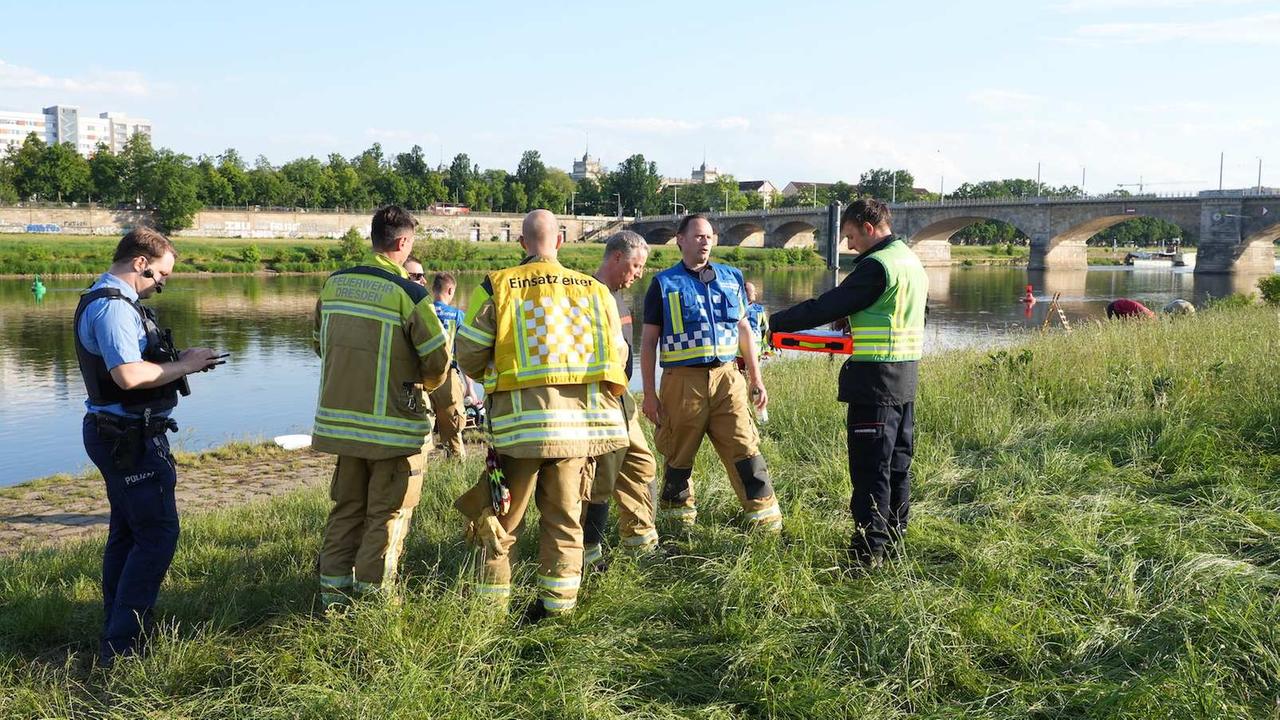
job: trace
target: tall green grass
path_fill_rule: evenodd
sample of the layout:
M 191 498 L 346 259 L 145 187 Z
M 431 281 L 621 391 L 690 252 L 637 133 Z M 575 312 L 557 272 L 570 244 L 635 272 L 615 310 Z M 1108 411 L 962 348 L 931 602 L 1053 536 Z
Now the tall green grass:
M 869 574 L 847 573 L 840 562 L 849 531 L 842 406 L 834 401 L 837 365 L 820 358 L 768 366 L 772 419 L 763 429 L 764 449 L 788 521 L 783 538 L 748 537 L 734 525 L 737 503 L 707 447 L 695 474 L 703 511 L 692 537 L 664 560 L 634 562 L 618 555 L 608 573 L 588 578 L 577 615 L 527 629 L 478 607 L 462 593 L 469 562 L 450 503 L 479 465 L 431 464 L 404 558 L 405 596 L 401 606 L 361 605 L 350 616 L 313 617 L 314 562 L 327 502 L 319 490 L 185 520 L 184 535 L 160 605 L 168 630 L 151 655 L 104 672 L 89 669 L 98 622 L 98 545 L 90 543 L 0 561 L 0 717 L 383 718 L 906 718 L 1275 718 L 1280 695 L 1280 321 L 1274 309 L 1222 309 L 1172 321 L 1087 326 L 993 354 L 960 351 L 925 360 L 919 401 L 913 523 L 901 558 Z M 532 599 L 532 567 L 520 568 L 518 604 Z M 521 543 L 526 558 L 535 552 L 532 536 Z

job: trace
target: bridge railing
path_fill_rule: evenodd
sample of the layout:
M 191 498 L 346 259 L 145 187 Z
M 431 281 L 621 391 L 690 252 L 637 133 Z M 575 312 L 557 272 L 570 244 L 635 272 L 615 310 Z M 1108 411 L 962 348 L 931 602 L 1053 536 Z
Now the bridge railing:
M 890 203 L 890 209 L 933 209 L 955 207 L 1026 205 L 1039 205 L 1044 204 L 1061 205 L 1095 203 L 1114 203 L 1118 204 L 1157 201 L 1179 201 L 1220 197 L 1265 198 L 1280 197 L 1280 192 L 1259 191 L 1245 190 L 1172 193 L 1145 193 L 1138 195 L 1122 195 L 1108 194 L 1066 197 L 1046 196 L 1024 197 L 976 198 L 954 198 L 941 201 L 933 200 Z M 711 219 L 760 218 L 825 215 L 826 207 L 799 206 L 785 208 L 724 212 L 708 212 L 702 213 Z M 676 223 L 684 216 L 673 214 L 639 217 L 635 222 Z

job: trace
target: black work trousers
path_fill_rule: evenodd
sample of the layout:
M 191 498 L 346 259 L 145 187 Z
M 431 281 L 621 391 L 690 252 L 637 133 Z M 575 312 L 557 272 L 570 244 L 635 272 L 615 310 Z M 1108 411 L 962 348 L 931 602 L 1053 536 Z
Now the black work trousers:
M 883 406 L 850 404 L 847 410 L 848 460 L 852 489 L 850 507 L 856 526 L 851 545 L 851 552 L 858 561 L 867 562 L 882 557 L 906 532 L 910 503 L 910 469 L 913 455 L 914 403 Z

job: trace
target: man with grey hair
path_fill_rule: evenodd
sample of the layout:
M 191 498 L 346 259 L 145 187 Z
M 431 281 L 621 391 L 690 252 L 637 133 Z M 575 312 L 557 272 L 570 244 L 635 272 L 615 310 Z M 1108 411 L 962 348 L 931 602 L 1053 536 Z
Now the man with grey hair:
M 647 552 L 657 546 L 658 536 L 654 523 L 656 489 L 656 461 L 640 426 L 636 403 L 628 390 L 622 397 L 629 438 L 628 446 L 597 457 L 593 485 L 583 516 L 585 567 L 599 571 L 606 568 L 602 546 L 611 495 L 616 498 L 619 514 L 619 536 L 625 550 L 635 553 Z M 633 231 L 621 231 L 607 238 L 601 263 L 594 277 L 608 288 L 616 302 L 622 330 L 628 349 L 626 368 L 627 379 L 631 379 L 633 364 L 633 325 L 629 304 L 623 292 L 642 277 L 650 249 L 643 237 Z

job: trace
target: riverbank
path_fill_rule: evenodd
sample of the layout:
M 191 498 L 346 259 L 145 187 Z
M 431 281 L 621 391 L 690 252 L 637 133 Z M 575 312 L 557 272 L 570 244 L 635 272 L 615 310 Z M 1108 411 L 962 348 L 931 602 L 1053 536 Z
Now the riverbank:
M 350 253 L 339 240 L 180 238 L 175 240 L 179 253 L 175 274 L 273 274 L 326 273 L 351 265 Z M 61 276 L 93 276 L 109 266 L 117 238 L 57 235 L 0 235 L 0 277 Z M 427 271 L 479 271 L 515 265 L 524 255 L 518 243 L 482 242 L 421 238 L 415 251 Z M 716 259 L 739 267 L 760 270 L 822 268 L 825 262 L 810 249 L 723 248 L 712 250 Z M 595 272 L 604 246 L 598 243 L 566 244 L 561 251 L 561 260 L 567 267 L 584 272 Z M 680 256 L 674 245 L 653 248 L 647 266 L 657 270 L 672 265 Z
M 339 240 L 178 238 L 179 259 L 174 272 L 179 275 L 286 275 L 328 273 L 352 264 Z M 47 277 L 93 277 L 109 264 L 116 239 L 92 236 L 0 234 L 0 279 L 24 279 L 37 274 Z M 471 242 L 449 239 L 421 240 L 417 252 L 427 271 L 482 271 L 518 263 L 523 254 L 516 243 Z M 821 269 L 826 263 L 810 248 L 781 249 L 717 247 L 712 250 L 714 259 L 748 270 Z M 1026 266 L 1030 252 L 1026 246 L 1000 244 L 987 246 L 952 245 L 952 266 Z M 583 272 L 595 271 L 603 247 L 598 243 L 566 244 L 560 254 L 564 265 Z M 1130 248 L 1089 247 L 1089 265 L 1120 265 Z M 679 257 L 678 250 L 672 245 L 653 248 L 647 265 L 652 271 L 671 266 Z M 841 258 L 847 265 L 851 257 Z
M 405 588 L 401 605 L 363 605 L 353 615 L 313 617 L 315 556 L 328 502 L 323 486 L 185 517 L 183 541 L 160 600 L 166 629 L 153 654 L 105 673 L 89 668 L 100 611 L 97 587 L 100 541 L 76 542 L 0 560 L 0 714 L 7 718 L 180 716 L 191 717 L 884 717 L 927 716 L 1178 718 L 1264 717 L 1280 703 L 1280 515 L 1280 328 L 1274 308 L 1213 309 L 1192 317 L 1123 324 L 1085 324 L 1068 336 L 1056 332 L 996 354 L 963 350 L 932 357 L 922 367 L 912 531 L 900 558 L 865 577 L 838 570 L 849 530 L 842 407 L 833 398 L 837 366 L 823 359 L 769 365 L 771 406 L 762 446 L 787 518 L 784 538 L 752 538 L 736 530 L 737 503 L 707 447 L 694 468 L 702 512 L 692 536 L 662 561 L 632 562 L 619 555 L 607 574 L 587 577 L 577 615 L 529 629 L 490 615 L 462 592 L 469 562 L 451 500 L 479 472 L 478 458 L 459 465 L 431 464 L 404 554 Z M 528 565 L 517 574 L 519 605 L 533 598 Z M 521 554 L 534 555 L 532 538 L 524 539 Z

